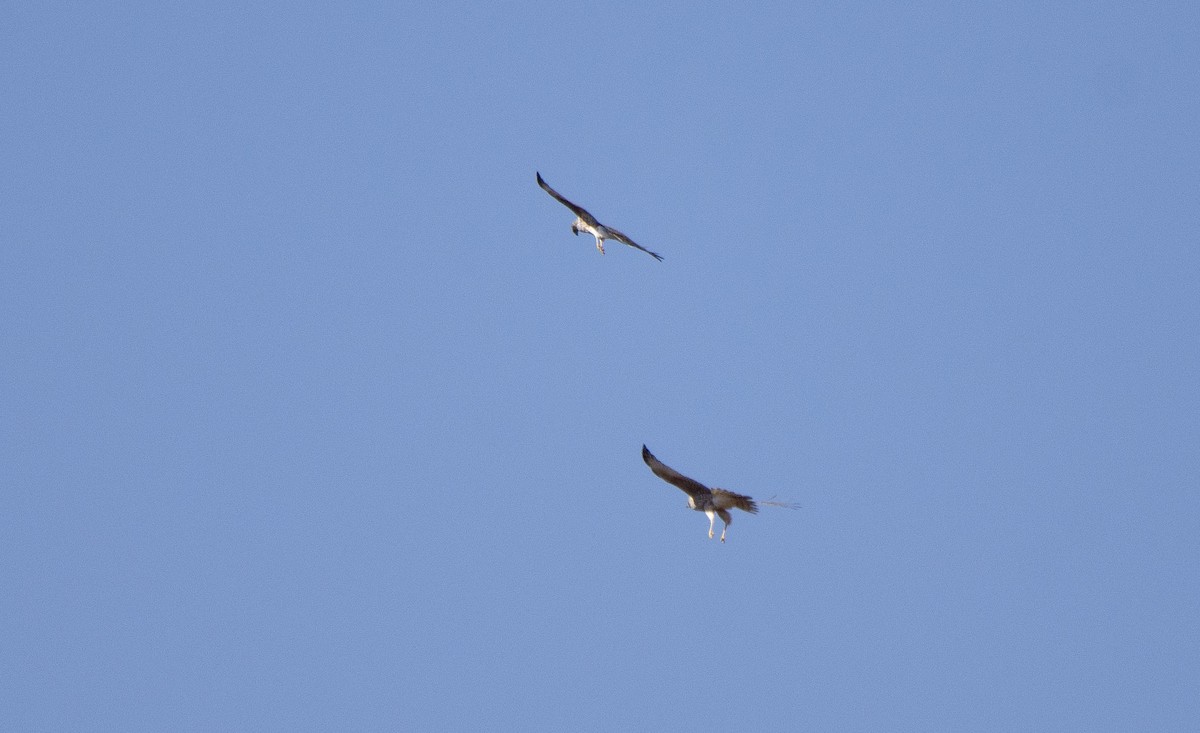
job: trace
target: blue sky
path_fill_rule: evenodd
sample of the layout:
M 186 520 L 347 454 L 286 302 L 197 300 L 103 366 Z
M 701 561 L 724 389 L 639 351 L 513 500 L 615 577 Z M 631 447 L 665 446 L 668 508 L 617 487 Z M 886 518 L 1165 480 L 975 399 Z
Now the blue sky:
M 0 727 L 11 730 L 1047 730 L 1192 730 L 1200 716 L 1200 49 L 1200 13 L 1192 3 L 1108 4 L 501 3 L 203 4 L 11 3 L 0 14 L 0 314 L 0 483 Z M 707 521 L 640 462 L 643 442 L 667 463 L 709 484 L 804 505 L 736 517 L 726 545 L 706 539 Z M 534 173 L 666 259 L 570 236 L 571 214 L 535 186 Z

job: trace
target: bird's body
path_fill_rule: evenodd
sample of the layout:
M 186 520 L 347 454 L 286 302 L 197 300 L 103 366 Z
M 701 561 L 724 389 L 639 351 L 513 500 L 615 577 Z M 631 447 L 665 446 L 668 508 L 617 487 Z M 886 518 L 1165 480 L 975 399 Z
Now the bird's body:
M 577 237 L 580 231 L 594 236 L 597 249 L 604 255 L 603 243 L 607 239 L 612 239 L 647 253 L 661 262 L 661 256 L 637 244 L 626 235 L 614 228 L 603 225 L 585 209 L 568 200 L 548 185 L 537 172 L 536 178 L 538 185 L 554 198 L 576 214 L 576 218 L 571 227 L 573 232 Z
M 724 542 L 727 529 L 733 519 L 728 510 L 736 508 L 753 514 L 758 512 L 758 504 L 751 497 L 718 488 L 711 489 L 697 481 L 683 475 L 661 462 L 643 444 L 642 457 L 654 474 L 684 491 L 688 496 L 689 508 L 706 513 L 710 521 L 709 538 L 713 538 L 715 518 L 720 517 L 724 525 L 720 540 Z

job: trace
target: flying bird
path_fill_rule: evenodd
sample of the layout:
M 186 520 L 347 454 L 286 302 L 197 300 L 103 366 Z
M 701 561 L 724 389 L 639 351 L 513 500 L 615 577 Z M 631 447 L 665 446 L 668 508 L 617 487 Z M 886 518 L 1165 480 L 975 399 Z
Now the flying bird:
M 695 510 L 704 512 L 710 520 L 709 538 L 713 538 L 715 517 L 720 517 L 725 525 L 720 540 L 724 542 L 727 529 L 732 521 L 729 509 L 736 508 L 753 514 L 758 512 L 758 503 L 750 497 L 718 488 L 711 489 L 696 481 L 681 474 L 660 461 L 643 444 L 642 451 L 642 458 L 655 475 L 684 491 L 688 496 L 689 507 Z M 762 502 L 766 504 L 789 506 L 778 502 Z
M 660 261 L 664 259 L 659 255 L 641 246 L 636 243 L 620 231 L 602 224 L 585 209 L 568 200 L 548 185 L 537 172 L 537 182 L 540 187 L 577 215 L 577 219 L 573 223 L 571 229 L 577 237 L 581 231 L 593 235 L 596 241 L 596 248 L 604 255 L 604 239 L 612 239 L 647 253 Z

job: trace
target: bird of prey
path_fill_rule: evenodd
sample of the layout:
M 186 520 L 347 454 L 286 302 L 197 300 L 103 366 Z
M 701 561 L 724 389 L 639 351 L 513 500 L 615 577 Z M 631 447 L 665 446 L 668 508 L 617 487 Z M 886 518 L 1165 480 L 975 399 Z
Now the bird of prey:
M 581 231 L 594 235 L 597 249 L 604 255 L 604 239 L 613 239 L 647 253 L 660 261 L 664 259 L 659 255 L 637 244 L 627 236 L 614 228 L 603 225 L 585 209 L 568 200 L 548 185 L 537 172 L 536 178 L 539 186 L 578 216 L 570 228 L 577 237 Z
M 684 491 L 688 496 L 689 507 L 695 510 L 704 512 L 710 520 L 709 538 L 713 538 L 715 517 L 719 516 L 725 524 L 720 540 L 724 542 L 727 529 L 732 520 L 729 509 L 736 508 L 753 514 L 758 512 L 758 504 L 750 497 L 717 488 L 710 489 L 697 481 L 683 475 L 661 462 L 643 444 L 642 451 L 642 458 L 655 475 Z

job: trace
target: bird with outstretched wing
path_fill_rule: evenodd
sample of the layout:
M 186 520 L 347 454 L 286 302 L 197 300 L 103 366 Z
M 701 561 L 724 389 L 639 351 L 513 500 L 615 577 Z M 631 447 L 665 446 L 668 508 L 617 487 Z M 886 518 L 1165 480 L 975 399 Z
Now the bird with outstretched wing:
M 604 255 L 604 239 L 612 239 L 647 253 L 660 261 L 664 258 L 660 255 L 641 246 L 620 231 L 602 224 L 586 210 L 567 199 L 549 186 L 537 172 L 536 179 L 539 186 L 578 216 L 570 228 L 577 237 L 581 231 L 591 234 L 595 237 L 597 249 Z
M 727 529 L 733 520 L 729 510 L 735 508 L 753 514 L 758 512 L 759 503 L 797 509 L 796 505 L 784 502 L 766 501 L 757 502 L 748 496 L 718 488 L 710 488 L 678 472 L 660 461 L 643 444 L 642 449 L 642 458 L 655 475 L 685 492 L 688 496 L 689 507 L 697 511 L 705 512 L 710 521 L 709 538 L 713 538 L 715 518 L 720 517 L 724 524 L 720 540 L 724 543 Z

